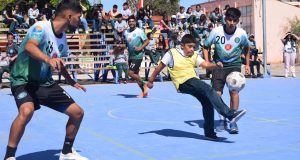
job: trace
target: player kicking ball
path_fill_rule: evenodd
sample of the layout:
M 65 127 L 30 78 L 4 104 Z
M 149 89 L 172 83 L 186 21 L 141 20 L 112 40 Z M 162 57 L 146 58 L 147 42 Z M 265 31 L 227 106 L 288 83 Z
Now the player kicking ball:
M 197 76 L 194 68 L 197 66 L 210 69 L 218 68 L 222 68 L 223 64 L 219 61 L 217 64 L 213 64 L 202 59 L 194 50 L 196 43 L 195 39 L 191 34 L 187 34 L 183 36 L 180 47 L 171 49 L 165 54 L 160 63 L 155 69 L 147 83 L 148 88 L 153 88 L 153 82 L 155 78 L 162 70 L 167 65 L 171 76 L 172 81 L 176 88 L 178 92 L 191 95 L 198 99 L 201 104 L 203 108 L 204 126 L 204 134 L 207 139 L 212 140 L 219 140 L 214 129 L 214 108 L 220 114 L 227 118 L 230 122 L 234 123 L 238 121 L 246 112 L 246 110 L 234 111 L 236 110 L 230 110 L 228 106 L 225 104 L 221 98 L 211 86 L 204 82 L 200 80 Z
M 60 154 L 59 160 L 88 160 L 88 159 L 80 155 L 72 148 L 75 138 L 80 126 L 84 113 L 83 109 L 69 96 L 67 92 L 58 85 L 52 78 L 52 72 L 51 68 L 60 72 L 66 79 L 69 84 L 74 87 L 81 90 L 86 91 L 84 87 L 77 83 L 71 78 L 63 64 L 64 62 L 58 57 L 68 56 L 68 48 L 65 31 L 69 29 L 72 31 L 78 27 L 82 10 L 80 4 L 75 1 L 67 0 L 60 3 L 57 8 L 55 13 L 55 17 L 53 21 L 41 21 L 34 24 L 29 30 L 19 49 L 19 54 L 12 69 L 11 80 L 11 89 L 17 105 L 19 113 L 13 122 L 11 126 L 8 144 L 4 160 L 16 160 L 15 155 L 18 145 L 24 133 L 26 126 L 31 119 L 35 110 L 39 109 L 41 104 L 52 109 L 65 114 L 69 117 L 69 119 L 66 125 L 66 132 L 65 139 L 62 150 Z

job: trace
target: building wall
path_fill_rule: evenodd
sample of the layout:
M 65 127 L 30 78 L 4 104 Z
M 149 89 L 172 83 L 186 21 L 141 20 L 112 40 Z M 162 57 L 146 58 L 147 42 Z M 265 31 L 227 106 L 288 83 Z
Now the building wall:
M 296 16 L 300 19 L 300 8 L 299 8 L 288 3 L 281 2 L 276 0 L 266 0 L 266 32 L 267 38 L 266 36 L 267 42 L 267 63 L 281 63 L 283 60 L 283 53 L 282 55 L 283 45 L 281 39 L 289 29 L 289 25 L 288 20 Z M 254 14 L 254 26 L 255 38 L 257 42 L 257 46 L 259 50 L 263 51 L 263 45 L 262 22 L 262 9 L 261 0 L 253 0 L 254 2 L 253 8 Z M 299 52 L 298 55 L 299 57 Z

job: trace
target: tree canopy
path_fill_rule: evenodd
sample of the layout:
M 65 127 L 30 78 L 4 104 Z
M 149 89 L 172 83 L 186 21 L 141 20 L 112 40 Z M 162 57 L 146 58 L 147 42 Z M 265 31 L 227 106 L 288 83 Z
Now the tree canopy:
M 162 15 L 166 14 L 166 15 L 170 16 L 177 13 L 179 9 L 180 6 L 179 5 L 180 0 L 144 0 L 144 5 L 145 7 L 148 3 L 152 8 L 153 10 L 153 15 Z

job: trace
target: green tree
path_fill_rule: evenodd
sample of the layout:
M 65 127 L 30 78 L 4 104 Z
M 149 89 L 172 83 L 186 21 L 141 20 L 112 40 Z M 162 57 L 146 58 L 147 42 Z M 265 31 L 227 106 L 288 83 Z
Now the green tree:
M 179 5 L 180 0 L 144 0 L 144 5 L 145 7 L 148 3 L 152 8 L 154 13 L 152 14 L 155 15 L 161 15 L 165 14 L 169 16 L 170 16 L 177 13 L 179 9 L 180 6 Z
M 0 11 L 1 11 L 5 8 L 7 4 L 14 2 L 14 0 L 0 0 Z
M 291 19 L 289 19 L 290 30 L 291 32 L 299 37 L 300 37 L 300 21 L 299 17 L 296 16 Z

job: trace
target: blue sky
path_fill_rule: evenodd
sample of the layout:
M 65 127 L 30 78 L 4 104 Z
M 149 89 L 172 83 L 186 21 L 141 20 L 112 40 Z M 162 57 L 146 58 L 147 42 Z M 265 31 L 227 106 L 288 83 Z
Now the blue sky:
M 116 4 L 117 4 L 120 10 L 121 7 L 122 9 L 122 4 L 126 1 L 124 0 L 101 0 L 102 4 L 104 5 L 104 7 L 105 11 L 109 11 L 115 3 Z M 208 1 L 209 0 L 180 0 L 180 5 L 184 6 L 186 8 L 194 4 L 195 4 Z M 100 1 L 100 0 L 88 0 L 92 3 L 91 4 L 95 3 L 99 3 Z

